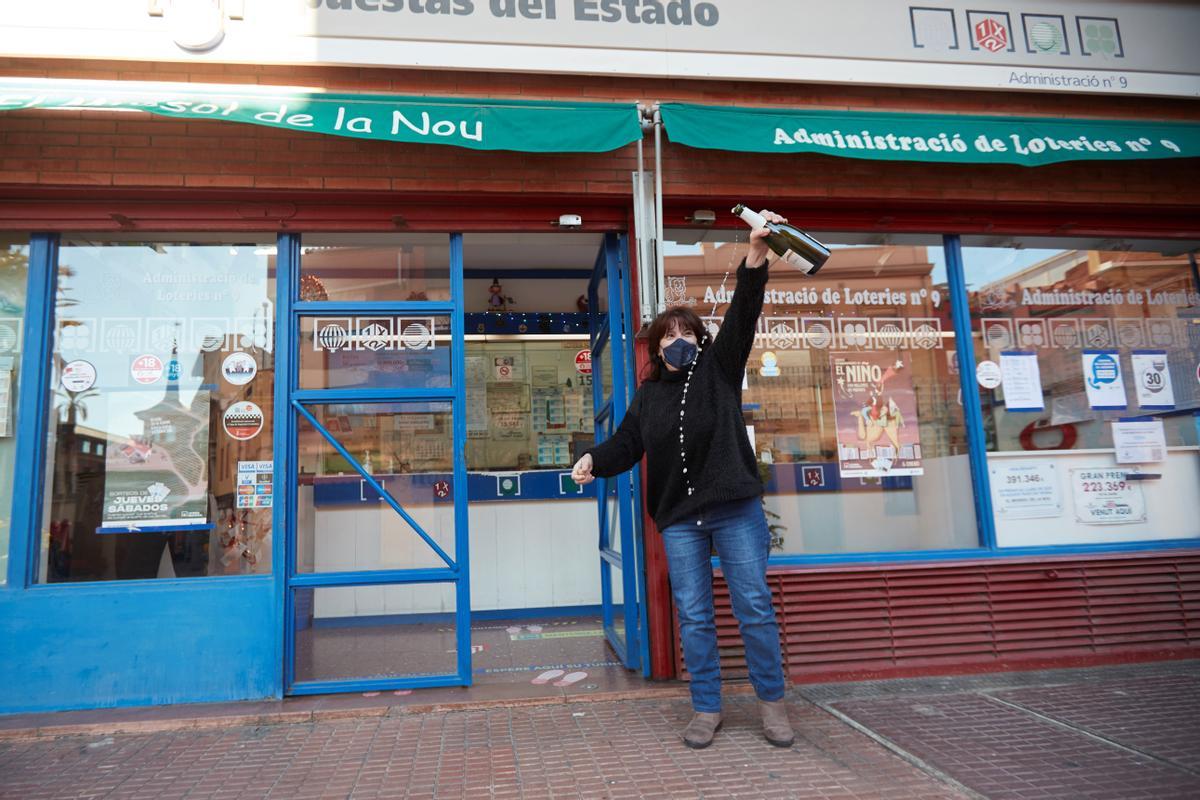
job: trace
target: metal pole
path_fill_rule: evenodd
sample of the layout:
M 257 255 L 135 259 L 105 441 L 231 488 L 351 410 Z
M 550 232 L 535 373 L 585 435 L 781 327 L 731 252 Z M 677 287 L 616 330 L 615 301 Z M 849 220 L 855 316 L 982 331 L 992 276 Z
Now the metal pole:
M 640 322 L 644 324 L 653 316 L 653 307 L 650 298 L 650 279 L 652 274 L 650 263 L 650 251 L 646 228 L 647 224 L 646 200 L 644 194 L 645 185 L 644 174 L 645 167 L 643 136 L 637 140 L 637 171 L 634 177 L 635 225 L 635 232 L 637 239 L 639 307 Z M 644 132 L 650 127 L 643 115 L 645 110 L 639 103 L 638 107 L 639 121 Z
M 653 120 L 655 131 L 655 255 L 656 282 L 657 296 L 655 300 L 656 313 L 665 310 L 665 272 L 663 250 L 663 203 L 661 146 L 662 122 L 659 106 L 656 102 L 654 107 Z

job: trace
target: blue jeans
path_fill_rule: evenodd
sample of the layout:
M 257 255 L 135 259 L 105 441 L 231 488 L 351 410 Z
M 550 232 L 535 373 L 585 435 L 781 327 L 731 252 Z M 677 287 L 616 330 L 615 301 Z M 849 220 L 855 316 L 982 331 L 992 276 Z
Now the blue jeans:
M 731 592 L 733 611 L 739 622 L 751 682 L 759 699 L 772 702 L 783 698 L 785 690 L 778 628 L 766 577 L 770 535 L 759 497 L 719 504 L 703 511 L 698 517 L 668 526 L 662 531 L 673 594 L 678 611 L 684 660 L 691 675 L 690 691 L 695 712 L 719 712 L 721 708 L 721 685 L 717 637 L 714 619 L 713 582 L 710 554 L 715 543 L 722 572 Z

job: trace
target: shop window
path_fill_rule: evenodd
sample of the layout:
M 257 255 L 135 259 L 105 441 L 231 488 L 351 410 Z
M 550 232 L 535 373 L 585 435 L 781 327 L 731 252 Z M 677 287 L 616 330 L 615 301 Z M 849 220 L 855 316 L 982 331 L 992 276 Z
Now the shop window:
M 56 282 L 55 329 L 50 368 L 48 441 L 39 571 L 40 582 L 170 578 L 270 572 L 271 568 L 272 462 L 274 360 L 274 240 L 241 235 L 194 235 L 159 238 L 66 235 L 62 238 Z M 255 494 L 245 493 L 246 475 Z
M 819 275 L 809 278 L 781 263 L 773 264 L 758 335 L 747 366 L 743 413 L 759 462 L 774 555 L 904 551 L 978 547 L 963 409 L 959 399 L 955 340 L 940 239 L 914 237 L 884 244 L 844 234 L 817 234 L 834 253 Z M 675 231 L 665 250 L 667 304 L 688 304 L 717 336 L 736 281 L 735 270 L 745 252 L 745 234 L 720 231 Z
M 1200 537 L 1200 464 L 1196 459 L 1200 398 L 1200 296 L 1189 254 L 1198 243 L 1179 243 L 1164 251 L 1162 243 L 1059 241 L 1014 242 L 1012 247 L 976 247 L 966 238 L 963 255 L 968 287 L 998 546 L 1098 543 Z
M 450 240 L 448 234 L 306 234 L 302 248 L 299 295 L 301 301 L 366 302 L 377 301 L 448 301 L 450 297 Z
M 7 237 L 0 237 L 0 584 L 6 582 L 11 524 L 12 498 L 15 469 L 18 382 L 23 341 L 23 331 L 29 251 L 28 237 Z
M 566 470 L 593 441 L 594 423 L 592 376 L 612 380 L 602 368 L 594 369 L 590 359 L 587 305 L 588 284 L 604 243 L 603 234 L 572 232 L 547 233 L 469 233 L 463 235 L 466 332 L 467 466 L 472 471 Z M 606 311 L 607 283 L 600 281 L 600 312 Z
M 466 371 L 467 419 L 467 466 L 471 471 L 567 469 L 593 443 L 594 421 L 591 366 L 584 354 L 589 353 L 587 336 L 567 336 L 540 341 L 534 336 L 487 341 L 484 337 L 471 337 L 467 343 Z
M 451 387 L 451 323 L 449 315 L 353 315 L 349 316 L 305 316 L 300 319 L 299 343 L 300 349 L 299 384 L 301 389 L 354 388 L 371 388 L 434 389 Z
M 424 533 L 452 558 L 455 552 L 455 511 L 452 492 L 454 446 L 451 404 L 412 402 L 309 405 L 306 410 L 324 430 L 323 434 L 303 415 L 297 415 L 298 511 L 296 570 L 302 573 L 446 567 L 445 562 L 420 534 Z M 358 467 L 370 474 L 388 496 L 403 508 L 409 519 L 402 518 L 359 473 Z M 328 440 L 329 436 L 356 461 L 352 462 Z
M 456 588 L 454 583 L 414 583 L 294 589 L 293 608 L 295 638 L 294 672 L 297 682 L 392 678 L 413 678 L 452 674 L 457 671 Z

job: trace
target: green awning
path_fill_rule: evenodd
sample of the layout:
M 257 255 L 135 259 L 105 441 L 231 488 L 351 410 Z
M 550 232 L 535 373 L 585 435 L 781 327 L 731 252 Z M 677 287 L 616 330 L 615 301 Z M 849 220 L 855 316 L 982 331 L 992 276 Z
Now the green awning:
M 670 141 L 697 148 L 766 153 L 817 153 L 849 158 L 954 163 L 998 163 L 1036 166 L 1058 162 L 1086 160 L 1103 161 L 1200 157 L 1200 124 L 1144 121 L 857 112 L 726 107 L 662 103 L 661 114 Z
M 173 118 L 214 119 L 356 138 L 412 143 L 453 145 L 472 149 L 532 152 L 602 152 L 614 150 L 642 138 L 636 104 L 445 98 L 326 92 L 286 87 L 44 79 L 0 78 L 0 110 L 47 109 L 109 109 L 142 111 Z

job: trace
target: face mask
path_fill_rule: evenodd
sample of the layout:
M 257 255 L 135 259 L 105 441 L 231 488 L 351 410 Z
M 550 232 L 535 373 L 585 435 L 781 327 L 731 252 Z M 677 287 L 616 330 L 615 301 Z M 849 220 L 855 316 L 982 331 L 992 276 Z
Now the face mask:
M 663 359 L 670 365 L 678 369 L 682 369 L 689 366 L 695 361 L 698 351 L 697 345 L 685 339 L 679 338 L 662 350 Z

